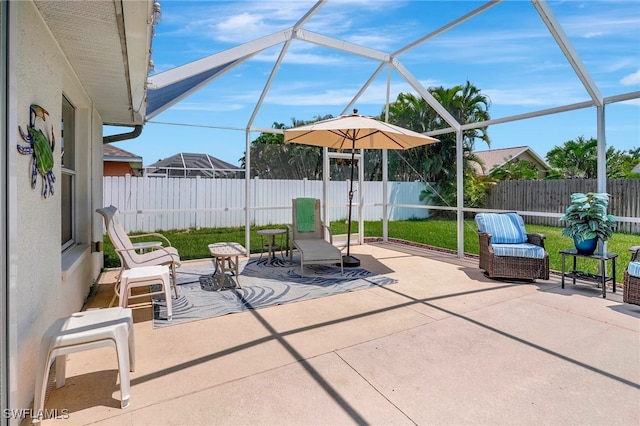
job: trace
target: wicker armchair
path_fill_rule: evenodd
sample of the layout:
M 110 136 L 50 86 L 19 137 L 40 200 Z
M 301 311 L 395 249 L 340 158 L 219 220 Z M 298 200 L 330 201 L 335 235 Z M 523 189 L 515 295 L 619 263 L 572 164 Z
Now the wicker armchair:
M 640 305 L 640 248 L 636 248 L 632 254 L 630 264 L 624 272 L 624 284 L 623 301 L 627 303 Z
M 478 227 L 479 245 L 479 267 L 484 270 L 489 278 L 502 278 L 531 280 L 540 279 L 549 280 L 549 257 L 544 247 L 545 236 L 541 234 L 526 234 L 523 218 L 515 213 L 498 214 L 494 213 L 481 213 L 475 216 Z

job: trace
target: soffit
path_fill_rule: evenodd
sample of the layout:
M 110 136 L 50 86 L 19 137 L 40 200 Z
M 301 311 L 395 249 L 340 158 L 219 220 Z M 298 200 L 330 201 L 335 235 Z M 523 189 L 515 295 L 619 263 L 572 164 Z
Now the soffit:
M 152 25 L 150 21 L 152 4 L 150 0 L 128 1 L 114 0 L 82 1 L 49 1 L 37 0 L 35 3 L 51 31 L 105 123 L 127 125 L 140 124 L 144 122 L 146 83 L 150 51 Z

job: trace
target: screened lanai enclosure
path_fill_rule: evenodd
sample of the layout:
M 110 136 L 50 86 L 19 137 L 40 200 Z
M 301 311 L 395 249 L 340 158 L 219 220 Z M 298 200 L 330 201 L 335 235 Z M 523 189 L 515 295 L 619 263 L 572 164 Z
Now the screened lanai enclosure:
M 238 167 L 207 154 L 189 153 L 180 152 L 172 156 L 160 160 L 144 168 L 145 175 L 159 177 L 179 177 L 184 178 L 199 177 L 235 179 L 244 177 L 244 170 Z
M 631 90 L 614 90 L 598 81 L 605 70 L 589 67 L 595 55 L 607 55 L 605 51 L 590 49 L 587 25 L 594 31 L 617 31 L 616 37 L 637 37 L 640 33 L 638 22 L 620 22 L 616 28 L 578 20 L 578 6 L 542 1 L 521 2 L 501 1 L 447 3 L 446 13 L 432 14 L 434 2 L 387 3 L 377 11 L 383 15 L 386 7 L 410 7 L 415 9 L 414 20 L 407 22 L 389 22 L 383 34 L 364 30 L 368 23 L 365 18 L 359 23 L 364 29 L 346 40 L 338 29 L 345 23 L 334 19 L 337 10 L 350 10 L 344 15 L 358 21 L 358 3 L 318 1 L 303 14 L 290 19 L 291 24 L 255 39 L 191 61 L 151 76 L 148 84 L 147 125 L 185 125 L 164 120 L 167 112 L 204 90 L 212 96 L 223 92 L 228 81 L 250 73 L 263 75 L 260 86 L 246 87 L 246 92 L 235 95 L 255 99 L 252 111 L 245 112 L 245 126 L 228 126 L 223 112 L 209 114 L 202 126 L 210 129 L 214 140 L 216 131 L 244 135 L 245 154 L 241 161 L 245 170 L 244 207 L 247 247 L 249 243 L 249 231 L 256 209 L 291 207 L 286 205 L 268 206 L 256 204 L 255 179 L 305 179 L 322 181 L 323 217 L 331 217 L 330 209 L 346 209 L 346 203 L 330 202 L 331 181 L 348 179 L 346 172 L 351 164 L 351 152 L 312 147 L 300 147 L 295 162 L 283 156 L 281 175 L 274 170 L 273 159 L 286 154 L 293 148 L 282 142 L 283 128 L 306 124 L 312 117 L 284 116 L 279 124 L 264 112 L 265 104 L 273 104 L 286 92 L 292 100 L 297 88 L 312 86 L 343 101 L 338 109 L 306 97 L 291 102 L 299 106 L 301 115 L 313 104 L 313 119 L 349 114 L 356 107 L 363 113 L 441 139 L 440 143 L 406 152 L 357 150 L 355 157 L 357 186 L 354 203 L 360 239 L 364 225 L 363 206 L 374 203 L 382 212 L 383 238 L 388 238 L 389 213 L 393 208 L 408 207 L 433 212 L 448 212 L 457 219 L 457 252 L 461 258 L 464 253 L 464 216 L 484 210 L 465 206 L 465 162 L 475 143 L 478 149 L 484 149 L 492 130 L 500 128 L 512 133 L 513 144 L 518 147 L 519 122 L 539 122 L 540 138 L 550 138 L 545 119 L 561 115 L 565 124 L 586 117 L 591 124 L 584 132 L 593 130 L 597 145 L 597 177 L 593 191 L 608 192 L 606 176 L 607 120 L 617 116 L 625 108 L 635 108 L 637 118 L 640 82 L 627 85 Z M 536 97 L 546 100 L 512 107 L 488 114 L 489 96 L 472 117 L 454 110 L 438 87 L 450 82 L 461 85 L 461 92 L 474 97 L 474 84 L 496 97 L 508 91 L 522 98 L 533 96 L 531 85 L 539 89 Z M 413 155 L 433 160 L 443 149 L 448 146 L 453 155 L 444 159 L 443 167 L 451 172 L 447 184 L 454 195 L 445 201 L 441 195 L 444 187 L 433 184 L 433 177 L 411 167 Z M 390 182 L 423 182 L 427 194 L 405 204 L 399 204 L 389 195 Z M 403 122 L 400 107 L 412 108 L 412 102 L 424 105 L 425 121 L 436 125 L 420 129 L 420 123 Z M 326 52 L 328 60 L 349 62 L 349 69 L 321 66 L 305 59 L 305 55 L 317 51 Z M 341 71 L 361 82 L 358 87 L 322 87 Z M 540 199 L 539 208 L 518 212 L 527 217 L 559 218 L 563 210 L 545 211 L 545 201 Z M 511 59 L 534 50 L 546 60 L 515 66 Z M 381 180 L 379 200 L 363 193 L 365 180 Z M 479 70 L 488 71 L 505 83 L 500 87 L 486 87 Z M 563 81 L 545 81 L 545 67 L 562 68 Z M 448 61 L 455 57 L 462 64 L 434 73 L 432 63 Z M 508 76 L 525 75 L 529 84 L 518 83 L 518 87 L 509 86 Z M 620 222 L 638 223 L 637 215 L 618 216 Z M 516 30 L 502 18 L 506 15 L 522 29 Z M 413 35 L 419 27 L 420 36 L 406 40 L 409 27 Z M 371 97 L 382 100 L 378 107 L 361 107 L 372 104 Z M 294 191 L 286 194 L 289 199 L 305 195 Z M 264 157 L 272 160 L 271 166 L 262 168 Z M 490 28 L 494 37 L 483 39 L 484 32 Z M 628 53 L 637 64 L 638 51 Z M 309 78 L 300 81 L 300 69 Z M 204 33 L 202 47 L 206 49 L 207 39 Z M 629 2 L 630 7 L 637 8 L 637 3 Z

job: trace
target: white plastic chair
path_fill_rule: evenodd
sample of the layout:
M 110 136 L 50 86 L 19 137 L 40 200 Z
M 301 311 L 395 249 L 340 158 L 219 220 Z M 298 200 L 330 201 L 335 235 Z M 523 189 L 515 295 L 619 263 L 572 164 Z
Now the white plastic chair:
M 96 212 L 103 216 L 108 236 L 116 251 L 121 261 L 121 270 L 116 282 L 115 293 L 112 303 L 112 305 L 119 290 L 120 278 L 123 270 L 139 267 L 164 265 L 168 266 L 171 270 L 172 285 L 177 299 L 178 295 L 176 284 L 176 268 L 181 265 L 179 253 L 162 234 L 154 233 L 138 235 L 130 237 L 125 231 L 119 220 L 120 215 L 118 209 L 112 205 L 111 206 L 97 209 Z M 153 247 L 148 252 L 142 253 L 137 252 L 138 248 L 131 242 L 131 238 L 147 237 L 151 236 L 163 239 L 167 244 L 167 246 Z

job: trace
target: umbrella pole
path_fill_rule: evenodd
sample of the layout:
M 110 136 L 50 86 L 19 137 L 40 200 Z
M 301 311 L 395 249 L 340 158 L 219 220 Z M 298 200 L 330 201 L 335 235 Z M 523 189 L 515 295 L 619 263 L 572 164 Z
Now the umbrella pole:
M 351 167 L 350 190 L 348 196 L 349 200 L 348 223 L 347 246 L 347 254 L 343 258 L 343 267 L 356 267 L 360 266 L 360 260 L 350 255 L 350 246 L 351 228 L 352 210 L 353 188 L 354 173 L 355 153 L 355 135 L 354 133 L 352 148 Z

